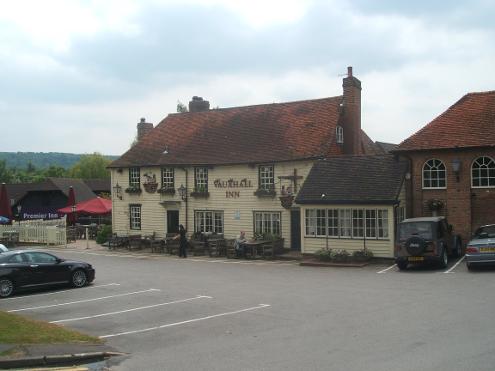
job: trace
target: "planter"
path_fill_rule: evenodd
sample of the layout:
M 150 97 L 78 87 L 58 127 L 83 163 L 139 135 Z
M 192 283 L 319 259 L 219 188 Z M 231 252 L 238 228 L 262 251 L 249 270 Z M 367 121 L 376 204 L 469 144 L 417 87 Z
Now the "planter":
M 194 191 L 190 193 L 190 196 L 197 198 L 208 198 L 209 196 L 209 192 L 205 191 Z
M 129 194 L 141 194 L 142 192 L 141 188 L 135 188 L 133 187 L 131 188 L 132 187 L 125 189 L 125 192 Z
M 254 192 L 255 197 L 256 196 L 261 197 L 275 197 L 276 195 L 276 191 L 274 190 L 259 189 Z
M 159 190 L 158 188 L 158 193 L 162 194 L 163 195 L 175 195 L 176 191 L 174 188 L 160 188 Z

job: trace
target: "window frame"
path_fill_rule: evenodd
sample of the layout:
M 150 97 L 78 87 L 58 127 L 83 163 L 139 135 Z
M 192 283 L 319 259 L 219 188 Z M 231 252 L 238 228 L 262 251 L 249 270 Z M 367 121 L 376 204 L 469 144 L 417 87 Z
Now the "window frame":
M 339 144 L 343 144 L 344 142 L 344 130 L 342 126 L 338 125 L 336 127 L 336 143 Z
M 225 225 L 224 210 L 205 210 L 199 209 L 194 211 L 194 230 L 195 232 L 223 234 L 224 233 Z M 216 223 L 219 219 L 221 223 Z
M 130 167 L 129 170 L 129 188 L 140 188 L 141 184 L 141 180 L 140 167 Z M 137 172 L 137 176 L 136 174 Z
M 495 161 L 492 157 L 488 156 L 479 156 L 472 161 L 471 168 L 471 188 L 495 188 L 495 175 L 492 177 L 490 177 L 490 170 L 495 173 Z M 474 185 L 474 179 L 475 181 L 474 172 L 475 170 L 474 166 L 480 158 L 484 160 L 489 159 L 487 166 L 493 163 L 493 170 L 489 167 L 485 167 L 487 173 L 487 177 L 481 177 L 481 173 L 478 178 L 481 184 L 481 179 L 486 179 L 488 184 L 489 185 Z M 476 169 L 480 173 L 483 168 Z M 481 165 L 482 166 L 485 164 Z
M 208 167 L 194 167 L 194 191 L 196 192 L 208 192 Z M 202 190 L 200 191 L 201 187 L 203 187 L 204 191 Z
M 129 224 L 130 230 L 141 230 L 142 226 L 142 205 L 140 204 L 129 204 Z M 132 211 L 134 210 L 139 210 L 138 214 Z
M 161 170 L 161 187 L 164 189 L 175 189 L 175 169 L 172 167 L 162 167 Z M 165 179 L 169 179 L 166 182 Z
M 272 163 L 271 165 L 259 165 L 258 170 L 258 189 L 262 189 L 268 191 L 273 191 L 275 188 L 275 167 Z M 269 169 L 269 171 L 264 171 L 264 168 Z M 268 176 L 263 174 L 268 172 Z M 270 175 L 269 173 L 271 173 L 271 177 Z
M 447 169 L 444 162 L 442 160 L 435 158 L 431 158 L 423 163 L 421 174 L 422 174 L 422 189 L 447 189 Z M 437 180 L 436 181 L 438 185 L 442 179 L 438 176 L 440 172 L 444 172 L 443 173 L 443 180 L 445 184 L 444 186 L 431 186 L 433 184 L 433 180 Z M 426 180 L 425 175 L 426 170 L 430 175 L 428 181 L 430 182 L 430 186 L 426 186 L 425 183 Z M 437 175 L 437 178 L 430 177 L 435 171 Z M 443 170 L 438 169 L 439 165 L 443 166 Z M 433 165 L 429 165 L 428 162 L 433 162 Z M 431 169 L 426 169 L 427 164 Z M 435 162 L 439 162 L 439 164 L 435 166 Z M 437 169 L 432 169 L 435 167 Z
M 282 216 L 280 211 L 266 211 L 255 210 L 253 213 L 253 231 L 255 235 L 263 234 L 267 233 L 281 237 L 282 235 Z M 262 214 L 261 223 L 261 231 L 258 230 L 258 224 L 257 215 Z M 278 225 L 276 229 L 278 229 L 278 233 L 274 232 L 274 227 L 277 223 Z M 270 230 L 269 232 L 265 230 L 268 225 Z M 265 217 L 269 215 L 269 219 Z M 278 218 L 274 218 L 275 215 Z

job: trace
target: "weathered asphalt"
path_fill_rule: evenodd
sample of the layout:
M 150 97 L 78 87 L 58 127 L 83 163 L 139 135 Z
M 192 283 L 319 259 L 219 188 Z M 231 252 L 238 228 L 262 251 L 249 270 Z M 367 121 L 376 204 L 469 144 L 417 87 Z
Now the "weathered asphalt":
M 493 311 L 495 304 L 495 270 L 491 269 L 470 273 L 462 263 L 449 273 L 436 269 L 415 269 L 400 273 L 394 268 L 377 274 L 388 266 L 373 265 L 363 268 L 319 268 L 303 267 L 290 263 L 227 261 L 206 258 L 180 259 L 168 257 L 117 255 L 101 250 L 59 250 L 57 255 L 89 261 L 96 267 L 97 279 L 92 287 L 49 295 L 32 295 L 17 299 L 0 301 L 1 310 L 28 309 L 17 313 L 49 321 L 89 317 L 63 324 L 96 336 L 114 335 L 123 332 L 146 331 L 106 338 L 106 344 L 120 351 L 130 353 L 130 357 L 111 360 L 113 370 L 354 370 L 381 371 L 433 370 L 438 371 L 492 370 L 495 363 Z

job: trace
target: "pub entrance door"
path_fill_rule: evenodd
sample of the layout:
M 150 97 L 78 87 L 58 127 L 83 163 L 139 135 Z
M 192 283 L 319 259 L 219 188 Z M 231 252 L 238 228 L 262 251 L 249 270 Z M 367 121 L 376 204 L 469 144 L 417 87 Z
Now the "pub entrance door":
M 167 210 L 167 233 L 178 233 L 179 231 L 179 211 L 177 210 Z

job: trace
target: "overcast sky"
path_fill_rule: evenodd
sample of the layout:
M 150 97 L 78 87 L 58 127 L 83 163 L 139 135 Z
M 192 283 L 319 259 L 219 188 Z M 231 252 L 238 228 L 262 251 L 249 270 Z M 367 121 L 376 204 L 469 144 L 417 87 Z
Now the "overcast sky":
M 123 154 L 135 136 L 137 122 L 142 117 L 156 124 L 168 114 L 175 111 L 178 100 L 186 104 L 194 94 L 208 99 L 213 107 L 227 107 L 328 97 L 342 94 L 342 77 L 348 66 L 353 66 L 355 76 L 362 81 L 362 127 L 373 140 L 398 143 L 419 129 L 468 92 L 495 90 L 495 6 L 492 0 L 451 1 L 295 0 L 192 0 L 162 1 L 156 0 L 44 1 L 0 0 L 0 151 L 18 151 Z

